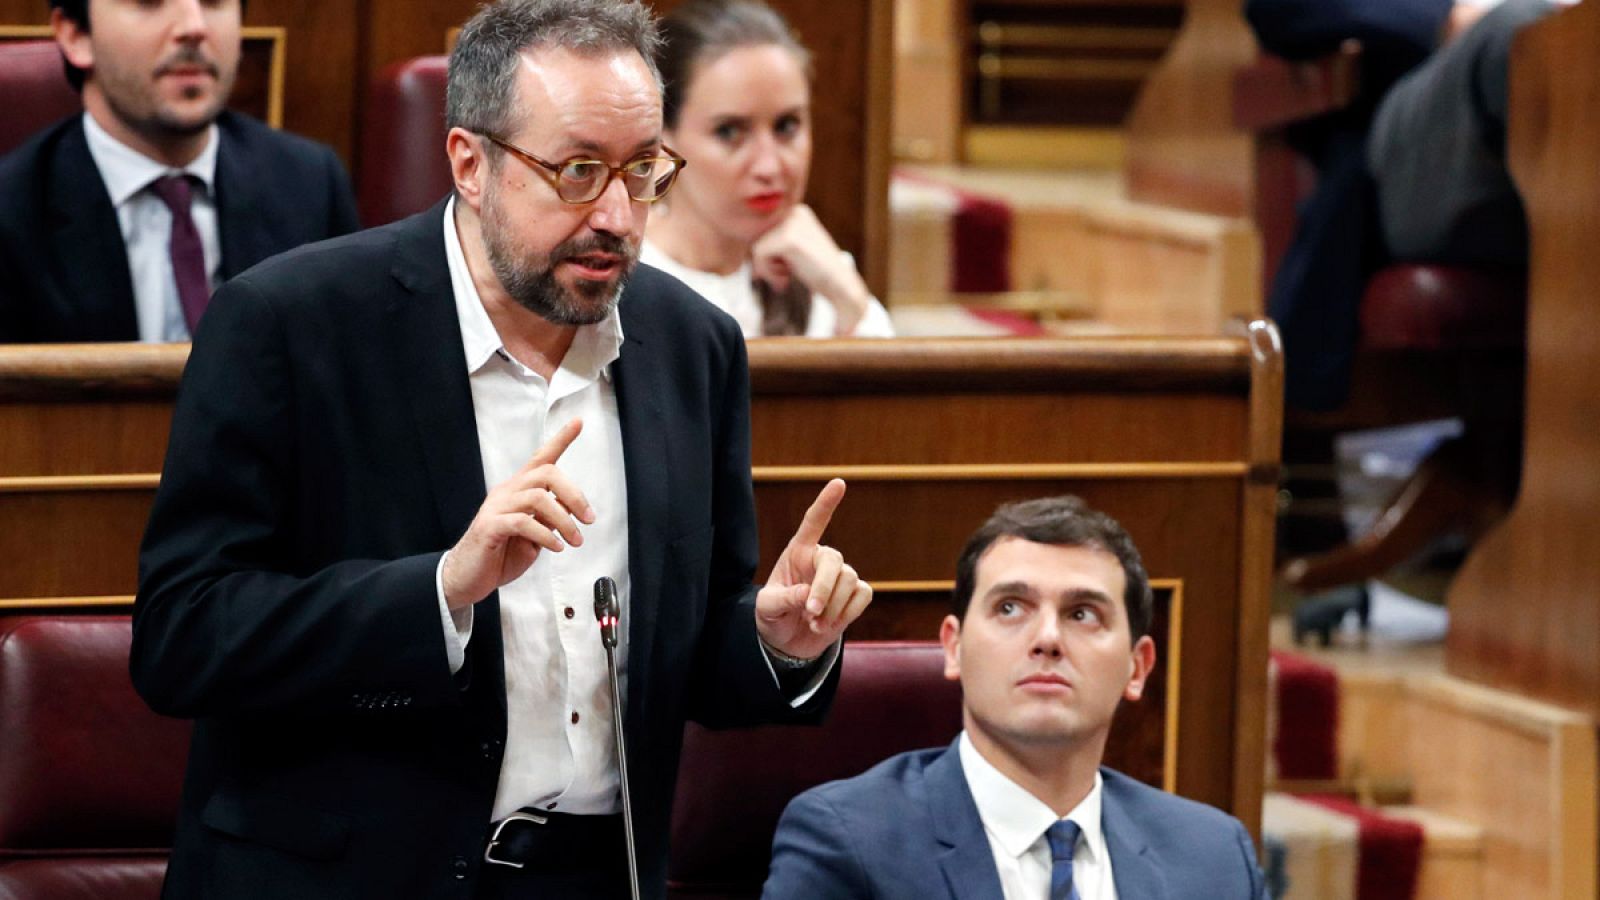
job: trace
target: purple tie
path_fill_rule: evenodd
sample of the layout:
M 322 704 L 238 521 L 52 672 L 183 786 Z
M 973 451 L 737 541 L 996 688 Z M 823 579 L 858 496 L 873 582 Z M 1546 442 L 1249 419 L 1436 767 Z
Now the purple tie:
M 169 253 L 179 297 L 189 332 L 193 335 L 209 300 L 210 291 L 201 239 L 190 213 L 192 191 L 190 177 L 185 175 L 171 175 L 156 179 L 149 187 L 165 204 L 171 213 L 172 221 L 169 243 Z

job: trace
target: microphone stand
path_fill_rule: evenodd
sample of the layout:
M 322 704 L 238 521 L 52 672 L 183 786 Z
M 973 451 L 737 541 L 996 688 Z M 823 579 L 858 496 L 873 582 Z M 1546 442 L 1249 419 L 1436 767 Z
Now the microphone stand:
M 602 642 L 605 648 L 611 689 L 615 743 L 618 765 L 625 834 L 629 878 L 632 900 L 641 900 L 640 884 L 637 866 L 637 854 L 628 775 L 622 704 L 616 656 L 620 612 L 615 582 L 610 577 L 600 577 L 594 584 L 595 615 L 599 623 Z

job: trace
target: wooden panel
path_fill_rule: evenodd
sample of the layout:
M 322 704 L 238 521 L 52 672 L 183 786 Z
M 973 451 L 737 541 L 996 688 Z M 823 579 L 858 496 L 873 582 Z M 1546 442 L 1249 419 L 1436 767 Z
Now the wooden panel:
M 1596 897 L 1597 820 L 1596 733 L 1593 719 L 1513 695 L 1483 688 L 1443 676 L 1413 679 L 1408 683 L 1410 762 L 1416 804 L 1481 825 L 1485 834 L 1482 897 L 1589 898 Z
M 1127 173 L 1130 196 L 1144 202 L 1167 204 L 1210 214 L 1247 217 L 1253 212 L 1253 150 L 1250 136 L 1234 125 L 1232 106 L 1234 72 L 1254 60 L 1258 52 L 1237 0 L 1189 0 L 1183 29 L 1156 73 L 1147 81 L 1128 120 Z
M 1071 491 L 1121 520 L 1139 545 L 1151 575 L 1174 585 L 1165 660 L 1170 669 L 1148 704 L 1125 712 L 1113 757 L 1140 777 L 1234 812 L 1254 828 L 1259 816 L 1266 659 L 1266 597 L 1277 452 L 1279 356 L 1270 325 L 1260 322 L 1244 335 L 1229 338 L 846 342 L 770 340 L 752 343 L 753 462 L 764 570 L 825 479 L 840 471 L 850 475 L 850 492 L 827 537 L 886 590 L 855 635 L 932 637 L 947 605 L 947 586 L 964 539 L 1001 501 Z M 101 598 L 133 592 L 137 541 L 147 515 L 170 400 L 187 348 L 106 345 L 51 348 L 0 348 L 0 522 L 0 557 L 26 562 L 0 571 L 0 606 L 20 598 Z
M 1529 214 L 1531 249 L 1524 464 L 1520 492 L 1511 515 L 1477 544 L 1450 591 L 1451 624 L 1445 661 L 1451 674 L 1564 704 L 1600 716 L 1600 484 L 1600 428 L 1596 428 L 1596 386 L 1600 384 L 1600 311 L 1593 292 L 1600 279 L 1600 191 L 1600 120 L 1593 113 L 1600 90 L 1600 3 L 1586 3 L 1552 15 L 1519 34 L 1512 55 L 1509 138 L 1511 166 Z

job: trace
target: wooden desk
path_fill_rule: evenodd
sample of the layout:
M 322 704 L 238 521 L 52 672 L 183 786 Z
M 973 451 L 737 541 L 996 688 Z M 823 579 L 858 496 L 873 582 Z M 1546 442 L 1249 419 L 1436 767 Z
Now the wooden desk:
M 1530 226 L 1530 277 L 1524 458 L 1519 496 L 1510 516 L 1479 542 L 1451 588 L 1448 601 L 1452 618 L 1445 659 L 1449 673 L 1600 716 L 1600 420 L 1600 311 L 1595 292 L 1600 279 L 1600 175 L 1600 120 L 1594 116 L 1594 99 L 1600 95 L 1600 3 L 1590 2 L 1556 13 L 1522 31 L 1512 53 L 1509 137 L 1510 167 L 1524 199 Z
M 934 637 L 946 608 L 957 555 L 968 534 L 1003 500 L 1071 491 L 1121 520 L 1138 543 L 1161 598 L 1156 634 L 1162 650 L 1153 696 L 1123 712 L 1110 753 L 1111 764 L 1237 814 L 1253 827 L 1259 815 L 1263 767 L 1267 621 L 1281 398 L 1281 356 L 1272 326 L 1256 321 L 1232 337 L 837 342 L 774 338 L 751 343 L 754 477 L 766 569 L 823 481 L 843 475 L 851 488 L 827 536 L 875 583 L 878 597 L 851 637 Z M 0 560 L 0 606 L 56 610 L 127 601 L 135 586 L 137 547 L 159 472 L 184 347 L 0 347 Z

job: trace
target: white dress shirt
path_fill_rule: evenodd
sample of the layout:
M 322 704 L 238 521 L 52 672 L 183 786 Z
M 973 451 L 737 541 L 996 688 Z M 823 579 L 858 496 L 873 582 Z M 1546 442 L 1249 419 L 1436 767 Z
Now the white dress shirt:
M 83 119 L 88 149 L 104 183 L 116 214 L 128 259 L 140 341 L 153 343 L 186 341 L 190 339 L 172 267 L 169 246 L 173 216 L 163 201 L 149 188 L 152 182 L 167 175 L 188 174 L 204 186 L 192 192 L 191 215 L 201 240 L 208 284 L 213 291 L 217 287 L 221 256 L 219 221 L 215 201 L 215 173 L 219 140 L 216 125 L 208 127 L 206 148 L 190 163 L 179 170 L 144 155 L 111 136 L 86 112 Z
M 601 575 L 616 581 L 621 615 L 617 660 L 621 690 L 626 697 L 630 595 L 626 486 L 620 416 L 609 367 L 618 358 L 624 337 L 616 309 L 602 322 L 581 327 L 549 383 L 507 353 L 471 278 L 456 228 L 454 197 L 446 205 L 443 222 L 446 257 L 463 341 L 486 491 L 514 475 L 548 439 L 574 418 L 583 418 L 583 430 L 557 463 L 565 475 L 582 491 L 595 511 L 596 523 L 581 527 L 583 546 L 541 552 L 527 572 L 498 590 L 505 663 L 508 720 L 506 743 L 492 818 L 496 821 L 524 806 L 577 814 L 606 814 L 620 812 L 620 785 L 615 754 L 608 669 L 593 610 L 593 585 Z M 435 574 L 450 670 L 459 671 L 472 628 L 472 607 L 451 615 L 442 592 L 443 558 Z M 835 664 L 840 650 L 837 641 L 792 704 L 799 707 L 815 693 Z
M 689 268 L 672 259 L 647 239 L 641 248 L 641 261 L 674 276 L 721 309 L 734 317 L 746 338 L 762 336 L 762 308 L 754 287 L 750 263 L 746 263 L 733 273 L 724 275 Z M 804 334 L 808 337 L 835 337 L 837 313 L 830 301 L 814 293 Z M 877 299 L 871 299 L 867 310 L 857 325 L 852 337 L 894 337 L 892 322 L 887 311 Z
M 443 216 L 444 240 L 469 376 L 486 491 L 514 475 L 548 439 L 574 418 L 584 419 L 583 431 L 558 461 L 561 469 L 584 493 L 596 513 L 595 524 L 582 526 L 583 544 L 557 553 L 543 551 L 526 573 L 499 589 L 500 622 L 504 644 L 508 724 L 493 819 L 528 806 L 580 814 L 606 814 L 620 811 L 608 671 L 592 604 L 595 579 L 608 575 L 617 583 L 623 634 L 627 633 L 630 603 L 626 485 L 620 419 L 609 367 L 619 354 L 623 336 L 616 311 L 600 323 L 579 328 L 571 346 L 549 383 L 506 352 L 472 281 L 456 231 L 453 199 Z M 626 697 L 627 641 L 617 647 L 618 668 Z M 446 627 L 447 645 L 467 635 Z M 450 654 L 453 667 L 459 667 L 459 644 Z
M 982 757 L 964 731 L 958 743 L 962 768 L 990 844 L 1005 900 L 1048 900 L 1052 862 L 1045 832 L 1059 820 L 1050 807 L 1008 778 Z M 1101 824 L 1103 780 L 1097 771 L 1091 792 L 1065 817 L 1078 825 L 1082 832 L 1074 852 L 1073 883 L 1081 900 L 1117 900 L 1111 860 Z

